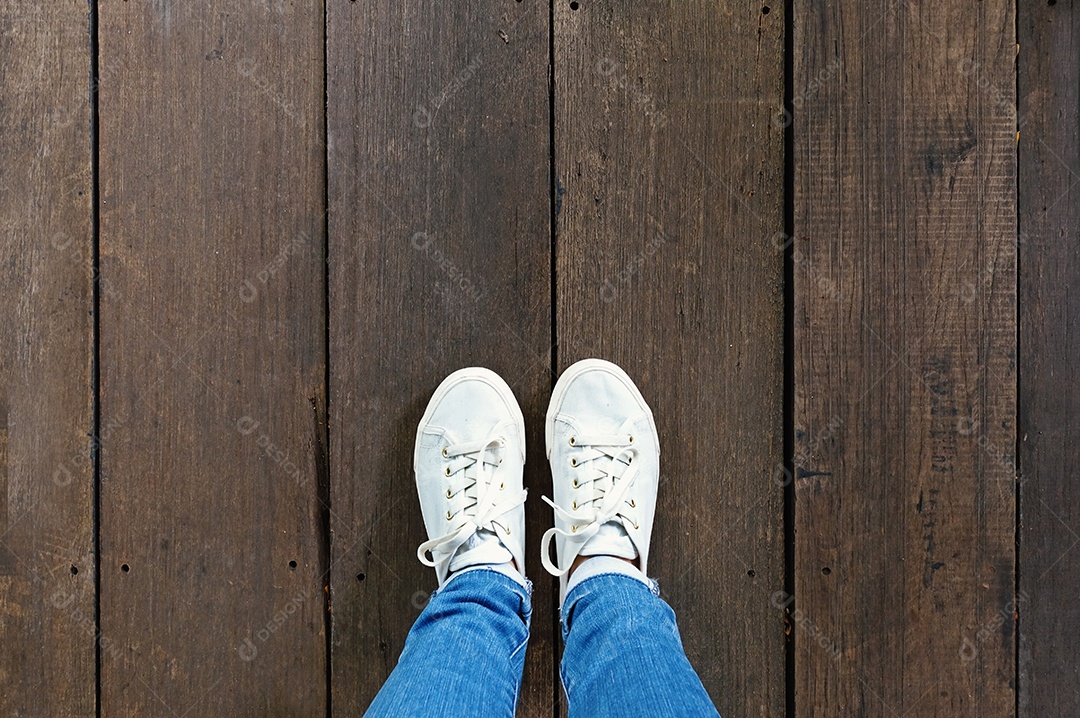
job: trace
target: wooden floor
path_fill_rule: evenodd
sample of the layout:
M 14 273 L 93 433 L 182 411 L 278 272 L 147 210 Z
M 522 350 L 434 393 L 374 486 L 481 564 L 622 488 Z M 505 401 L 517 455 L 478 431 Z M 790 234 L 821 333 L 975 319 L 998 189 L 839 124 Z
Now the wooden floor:
M 537 587 L 520 716 L 563 715 L 554 583 L 539 567 L 538 542 L 550 519 L 542 421 L 555 376 L 573 361 L 595 355 L 624 365 L 656 412 L 664 454 L 652 567 L 677 615 L 687 653 L 724 716 L 1080 716 L 1080 441 L 1080 116 L 1080 0 L 734 2 L 229 0 L 3 0 L 0 4 L 0 226 L 0 716 L 359 716 L 388 674 L 436 579 L 413 555 L 424 536 L 410 465 L 415 426 L 437 382 L 457 367 L 483 364 L 502 374 L 520 398 L 528 427 L 528 571 Z

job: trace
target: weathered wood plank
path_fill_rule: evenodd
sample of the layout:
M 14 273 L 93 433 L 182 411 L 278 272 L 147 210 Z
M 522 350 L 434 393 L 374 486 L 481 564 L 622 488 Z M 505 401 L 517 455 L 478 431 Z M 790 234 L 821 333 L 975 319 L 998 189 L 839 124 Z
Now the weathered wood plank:
M 112 430 L 103 447 L 101 501 L 101 628 L 118 650 L 102 654 L 102 715 L 114 716 L 181 715 L 319 715 L 326 710 L 325 580 L 327 561 L 319 488 L 325 473 L 325 342 L 322 3 L 228 0 L 194 3 L 101 1 L 100 6 L 100 89 L 101 273 L 113 290 L 101 299 L 101 422 Z
M 415 427 L 432 392 L 445 375 L 467 364 L 488 366 L 506 379 L 521 403 L 529 433 L 526 485 L 532 493 L 528 506 L 527 572 L 537 583 L 520 715 L 550 715 L 553 695 L 553 612 L 549 582 L 543 578 L 536 552 L 547 514 L 538 496 L 551 487 L 543 450 L 543 418 L 550 389 L 550 255 L 548 6 L 537 3 L 339 3 L 328 4 L 328 112 L 330 200 L 331 422 L 333 520 L 333 708 L 336 715 L 351 716 L 363 712 L 395 664 L 408 631 L 435 585 L 434 572 L 416 562 L 415 547 L 426 538 L 411 473 Z
M 1019 100 L 1021 131 L 1019 140 L 1020 374 L 1020 462 L 1021 481 L 1020 590 L 1017 602 L 1020 619 L 1020 716 L 1080 716 L 1080 644 L 1074 639 L 1080 625 L 1076 596 L 1080 591 L 1080 488 L 1074 474 L 1080 455 L 1080 391 L 1076 379 L 1076 363 L 1080 353 L 1080 235 L 1080 7 L 1077 3 L 1028 0 L 1019 4 Z
M 95 558 L 93 554 L 92 375 L 93 348 L 91 171 L 90 44 L 86 2 L 63 1 L 44 4 L 3 3 L 0 7 L 0 85 L 5 89 L 0 108 L 0 317 L 0 466 L 0 674 L 0 714 L 32 717 L 93 715 L 95 707 Z
M 873 3 L 797 3 L 794 24 L 794 316 L 796 536 L 795 695 L 797 715 L 1005 716 L 1014 713 L 1014 588 L 1016 353 L 1014 5 L 1006 1 L 906 3 L 888 1 Z
M 784 708 L 784 629 L 782 612 L 770 605 L 770 595 L 784 587 L 783 486 L 772 477 L 782 458 L 783 255 L 771 240 L 783 228 L 783 4 L 563 2 L 555 2 L 555 170 L 564 190 L 558 222 L 556 295 L 560 369 L 583 357 L 596 356 L 618 362 L 634 378 L 655 412 L 662 445 L 662 475 L 651 567 L 677 614 L 687 654 L 723 715 L 782 715 Z

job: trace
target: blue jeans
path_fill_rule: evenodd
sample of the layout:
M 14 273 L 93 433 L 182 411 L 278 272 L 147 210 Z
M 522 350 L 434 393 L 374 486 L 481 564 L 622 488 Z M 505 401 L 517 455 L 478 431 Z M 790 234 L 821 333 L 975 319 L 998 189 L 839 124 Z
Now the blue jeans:
M 531 611 L 529 591 L 503 573 L 479 568 L 455 576 L 434 594 L 409 633 L 400 660 L 365 715 L 372 718 L 448 717 L 514 717 L 522 677 Z M 560 674 L 567 697 L 570 718 L 609 716 L 719 716 L 684 653 L 672 609 L 643 582 L 624 574 L 608 573 L 585 578 L 569 592 L 562 610 L 562 633 L 565 644 Z

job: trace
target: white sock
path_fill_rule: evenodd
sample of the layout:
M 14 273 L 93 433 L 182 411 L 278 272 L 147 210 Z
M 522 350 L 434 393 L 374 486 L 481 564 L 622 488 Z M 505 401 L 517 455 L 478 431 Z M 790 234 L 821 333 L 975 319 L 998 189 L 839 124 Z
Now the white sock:
M 567 596 L 575 586 L 584 580 L 598 575 L 614 573 L 626 575 L 640 581 L 652 590 L 653 585 L 638 567 L 622 559 L 604 555 L 587 558 L 573 573 L 569 579 L 566 591 Z

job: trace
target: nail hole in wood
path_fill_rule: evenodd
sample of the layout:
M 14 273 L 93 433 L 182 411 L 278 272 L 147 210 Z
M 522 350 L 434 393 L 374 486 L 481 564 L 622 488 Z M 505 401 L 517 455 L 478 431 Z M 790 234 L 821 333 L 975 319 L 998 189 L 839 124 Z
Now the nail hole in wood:
M 770 7 L 766 5 L 762 7 L 762 14 L 769 14 L 770 10 L 771 10 Z
M 831 570 L 830 568 L 826 566 L 821 569 L 822 570 L 822 574 L 827 576 L 831 574 Z
M 574 1 L 570 3 L 570 9 L 575 11 L 579 9 L 580 5 L 579 2 Z
M 756 572 L 752 569 L 747 570 L 747 575 L 752 578 L 756 576 Z
M 366 574 L 362 572 L 356 575 L 356 578 L 358 582 L 364 582 L 366 578 Z
M 125 573 L 129 573 L 130 569 L 129 565 L 125 563 L 121 565 L 121 571 Z
M 75 565 L 71 565 L 70 567 L 70 571 L 72 575 L 77 575 L 78 573 L 78 569 Z
M 288 564 L 289 569 L 294 571 L 297 567 L 297 562 L 294 560 L 290 560 Z

